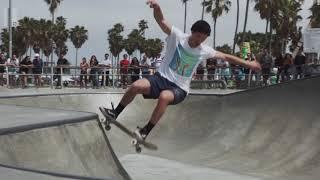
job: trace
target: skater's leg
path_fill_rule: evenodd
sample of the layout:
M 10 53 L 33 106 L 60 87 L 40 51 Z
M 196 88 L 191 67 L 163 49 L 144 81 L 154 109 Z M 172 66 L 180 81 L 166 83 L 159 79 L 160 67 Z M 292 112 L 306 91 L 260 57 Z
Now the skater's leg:
M 132 101 L 135 97 L 137 94 L 141 94 L 148 95 L 150 92 L 150 82 L 146 79 L 141 79 L 136 81 L 135 81 L 126 92 L 122 98 L 120 102 L 123 106 L 127 106 L 128 104 L 132 102 Z
M 135 81 L 129 88 L 124 95 L 115 110 L 115 116 L 117 117 L 124 109 L 129 103 L 131 103 L 137 94 L 141 94 L 148 95 L 150 92 L 150 82 L 146 79 L 142 79 Z
M 158 123 L 162 116 L 165 112 L 167 107 L 170 103 L 174 101 L 174 93 L 170 90 L 165 90 L 161 92 L 159 97 L 158 102 L 147 125 L 146 125 L 141 129 L 140 133 L 146 137 L 157 123 Z

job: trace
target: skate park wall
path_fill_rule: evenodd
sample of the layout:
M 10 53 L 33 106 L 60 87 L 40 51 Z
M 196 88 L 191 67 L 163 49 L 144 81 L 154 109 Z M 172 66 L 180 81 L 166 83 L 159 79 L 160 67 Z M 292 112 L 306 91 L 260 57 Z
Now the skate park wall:
M 265 179 L 318 179 L 320 167 L 320 146 L 319 142 L 320 132 L 320 118 L 318 105 L 320 101 L 320 77 L 316 77 L 258 89 L 250 90 L 228 95 L 191 94 L 184 102 L 176 106 L 170 106 L 161 121 L 147 139 L 159 146 L 159 150 L 155 152 L 144 150 L 144 154 L 197 166 L 223 170 Z M 11 97 L 1 98 L 1 104 L 48 108 L 58 110 L 70 110 L 91 112 L 99 114 L 98 107 L 102 105 L 110 107 L 110 102 L 119 103 L 122 93 L 78 93 L 76 94 L 64 94 Z M 139 95 L 124 111 L 119 117 L 119 121 L 131 128 L 144 125 L 148 120 L 156 104 L 155 100 L 145 100 Z M 107 135 L 118 157 L 135 153 L 129 143 L 130 139 L 114 127 Z

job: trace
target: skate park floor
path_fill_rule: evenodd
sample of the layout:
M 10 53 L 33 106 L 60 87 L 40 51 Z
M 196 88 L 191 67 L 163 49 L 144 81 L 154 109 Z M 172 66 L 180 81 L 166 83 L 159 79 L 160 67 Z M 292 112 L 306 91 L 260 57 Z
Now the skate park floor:
M 48 89 L 28 90 L 15 90 L 10 93 L 4 89 L 0 89 L 2 122 L 0 126 L 0 144 L 0 164 L 62 174 L 67 178 L 78 179 L 199 179 L 256 180 L 278 180 L 301 179 L 314 180 L 319 179 L 320 147 L 318 140 L 320 136 L 320 114 L 318 105 L 320 98 L 320 77 L 315 77 L 257 89 L 244 91 L 219 91 L 202 90 L 192 92 L 183 103 L 176 106 L 170 106 L 161 121 L 147 139 L 158 145 L 159 151 L 143 150 L 142 154 L 136 154 L 130 143 L 130 138 L 115 127 L 110 132 L 105 132 L 98 121 L 102 117 L 98 110 L 101 105 L 109 107 L 111 102 L 118 103 L 124 91 L 112 90 L 66 90 L 56 91 Z M 156 104 L 155 100 L 145 100 L 139 95 L 124 111 L 117 119 L 133 130 L 137 126 L 143 126 L 148 120 Z M 64 178 L 42 174 L 11 169 L 12 177 L 20 175 L 24 177 L 40 176 L 44 179 Z M 5 174 L 0 176 L 4 178 Z

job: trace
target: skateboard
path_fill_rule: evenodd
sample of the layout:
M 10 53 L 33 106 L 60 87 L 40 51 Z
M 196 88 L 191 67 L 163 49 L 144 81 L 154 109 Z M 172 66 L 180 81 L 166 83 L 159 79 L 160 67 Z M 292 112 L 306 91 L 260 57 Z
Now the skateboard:
M 141 145 L 146 148 L 150 150 L 156 151 L 158 149 L 157 145 L 153 144 L 142 139 L 138 137 L 137 136 L 133 131 L 129 129 L 121 123 L 113 119 L 108 118 L 108 116 L 106 115 L 103 107 L 99 107 L 99 109 L 104 116 L 106 118 L 101 120 L 101 121 L 104 125 L 104 127 L 106 131 L 110 131 L 111 129 L 111 124 L 112 124 L 117 127 L 126 134 L 133 139 L 131 141 L 131 145 L 133 145 L 134 146 L 137 153 L 141 153 L 142 150 Z M 113 105 L 112 103 L 112 107 L 113 109 Z

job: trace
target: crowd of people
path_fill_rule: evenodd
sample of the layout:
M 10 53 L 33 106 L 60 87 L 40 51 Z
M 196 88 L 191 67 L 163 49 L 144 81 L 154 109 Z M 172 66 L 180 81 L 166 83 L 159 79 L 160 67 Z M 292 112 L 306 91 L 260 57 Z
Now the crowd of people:
M 262 67 L 262 72 L 256 73 L 242 67 L 230 65 L 228 62 L 217 59 L 209 59 L 205 62 L 200 64 L 194 74 L 193 79 L 201 81 L 206 80 L 219 80 L 223 81 L 227 84 L 233 82 L 247 81 L 250 77 L 250 81 L 262 82 L 262 86 L 310 76 L 311 74 L 308 70 L 309 62 L 301 49 L 294 57 L 289 53 L 275 57 L 271 56 L 268 49 L 263 49 L 258 55 L 248 54 L 245 60 L 249 61 L 258 60 Z M 126 88 L 130 84 L 140 79 L 155 73 L 162 63 L 163 58 L 160 54 L 155 58 L 149 58 L 144 54 L 140 60 L 136 57 L 130 57 L 125 53 L 120 61 L 111 61 L 109 54 L 106 53 L 103 60 L 99 61 L 95 55 L 92 55 L 88 61 L 86 57 L 83 57 L 79 65 L 80 69 L 78 76 L 75 78 L 76 84 L 83 88 L 90 88 L 97 89 L 103 87 L 114 86 Z M 39 54 L 36 53 L 33 58 L 25 56 L 20 62 L 14 54 L 11 58 L 6 58 L 4 53 L 0 53 L 0 86 L 8 85 L 8 88 L 17 88 L 15 87 L 27 88 L 31 78 L 35 87 L 41 87 L 43 83 L 42 75 L 44 67 L 44 63 Z M 70 62 L 62 55 L 60 55 L 55 66 L 53 79 L 55 82 L 55 88 L 61 88 L 68 85 L 67 82 L 62 82 L 62 76 L 70 74 Z M 6 83 L 4 75 L 8 71 L 8 84 Z
M 7 85 L 8 88 L 15 88 L 19 87 L 23 88 L 27 88 L 29 83 L 27 82 L 30 80 L 33 82 L 34 86 L 38 88 L 43 85 L 43 79 L 42 77 L 44 68 L 44 63 L 39 54 L 35 53 L 33 58 L 26 56 L 20 61 L 14 53 L 11 58 L 6 58 L 5 53 L 1 52 L 0 55 L 0 86 Z M 64 67 L 70 65 L 69 60 L 65 59 L 63 55 L 60 55 L 57 61 L 57 65 L 55 68 L 55 72 L 54 79 L 57 79 L 56 87 L 61 89 L 61 74 L 68 72 L 68 67 Z M 7 82 L 6 79 L 5 74 L 7 74 Z
M 145 54 L 140 61 L 137 57 L 129 58 L 128 54 L 124 54 L 122 58 L 117 65 L 116 61 L 112 62 L 109 57 L 109 54 L 105 54 L 104 60 L 99 62 L 93 55 L 88 63 L 85 58 L 83 58 L 80 67 L 81 70 L 79 82 L 80 84 L 80 88 L 88 88 L 88 84 L 91 83 L 92 88 L 96 89 L 102 87 L 111 86 L 109 85 L 114 84 L 115 79 L 117 86 L 121 86 L 124 88 L 126 88 L 128 84 L 132 83 L 136 81 L 142 77 L 145 77 L 154 73 L 160 65 L 162 61 L 160 54 L 155 58 L 148 58 Z
M 249 53 L 245 59 L 247 61 L 251 61 L 256 60 L 260 62 L 262 68 L 262 72 L 253 72 L 248 69 L 239 66 L 229 65 L 229 63 L 218 59 L 208 59 L 205 66 L 204 64 L 198 66 L 196 73 L 194 77 L 195 80 L 220 80 L 225 81 L 226 84 L 231 81 L 238 82 L 242 81 L 247 83 L 249 78 L 251 82 L 252 81 L 259 82 L 263 86 L 274 84 L 291 80 L 300 79 L 306 77 L 310 77 L 312 74 L 310 65 L 313 65 L 313 62 L 317 62 L 317 60 L 312 61 L 307 58 L 302 49 L 300 49 L 296 55 L 289 53 L 282 55 L 281 54 L 276 57 L 273 57 L 266 47 L 259 54 L 255 55 Z

